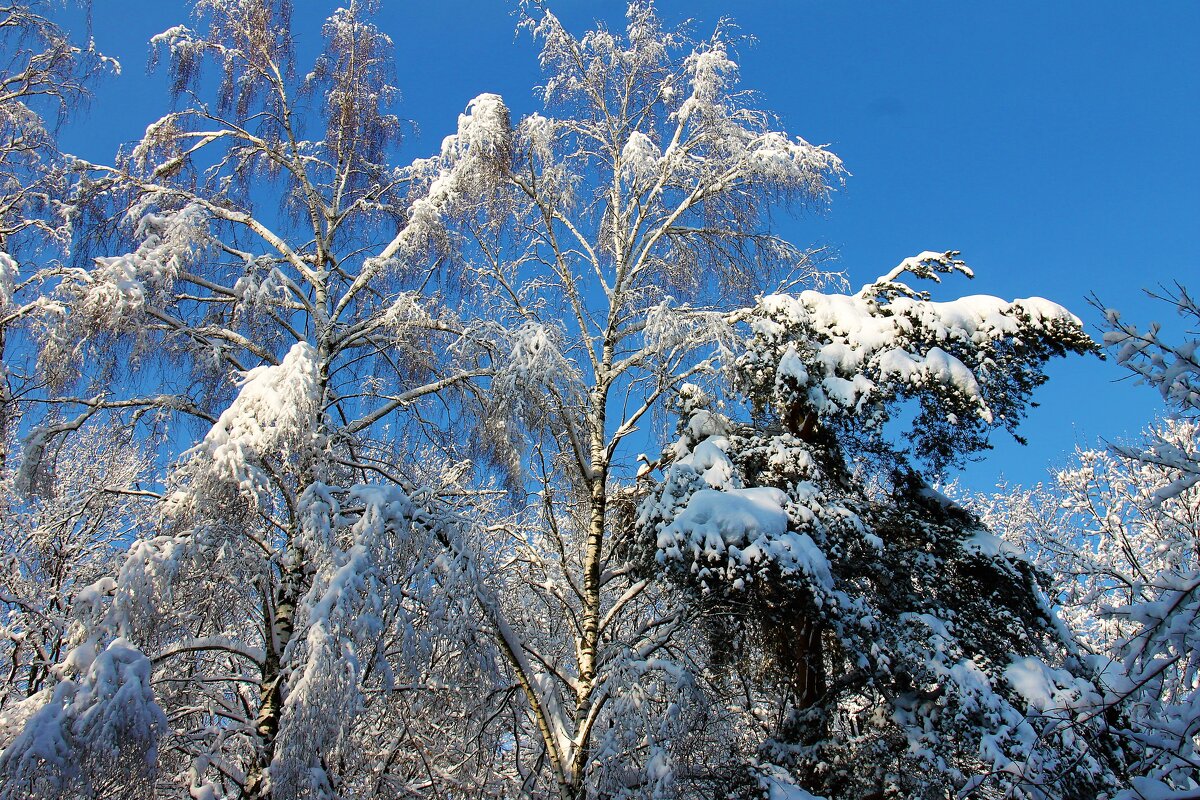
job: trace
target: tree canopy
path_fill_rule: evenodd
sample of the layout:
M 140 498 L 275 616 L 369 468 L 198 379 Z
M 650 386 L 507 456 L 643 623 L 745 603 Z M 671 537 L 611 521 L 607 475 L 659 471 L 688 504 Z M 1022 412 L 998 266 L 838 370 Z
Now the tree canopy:
M 170 75 L 173 108 L 107 164 L 47 155 L 54 187 L 30 201 L 19 167 L 0 160 L 10 234 L 0 234 L 0 332 L 11 327 L 22 367 L 5 395 L 4 541 L 0 797 L 382 798 L 386 797 L 709 798 L 1113 797 L 1141 767 L 1108 714 L 1113 684 L 1088 654 L 1090 630 L 1059 621 L 1060 582 L 1046 595 L 1040 560 L 992 534 L 1007 522 L 971 512 L 932 488 L 947 467 L 965 465 L 998 432 L 1014 435 L 1051 358 L 1097 351 L 1079 319 L 1050 300 L 969 296 L 937 302 L 920 283 L 973 275 L 955 250 L 918 253 L 853 294 L 817 254 L 781 235 L 777 214 L 824 205 L 848 174 L 838 155 L 791 133 L 739 82 L 736 29 L 724 21 L 707 37 L 665 26 L 651 1 L 629 3 L 624 30 L 571 31 L 542 4 L 522 4 L 517 23 L 539 49 L 541 109 L 517 119 L 496 93 L 470 99 L 435 154 L 401 163 L 395 42 L 374 22 L 379 3 L 355 0 L 329 14 L 313 58 L 301 57 L 290 3 L 273 0 L 196 0 L 192 20 L 153 37 L 156 64 Z M 77 48 L 57 62 L 65 37 L 36 7 L 8 9 L 55 99 L 82 90 L 100 56 Z M 1153 355 L 1168 345 L 1112 318 L 1123 361 L 1185 403 L 1188 377 Z M 25 228 L 58 237 L 69 257 L 28 273 L 10 242 Z M 1182 789 L 1191 775 L 1175 761 L 1152 779 Z M 48 222 L 47 208 L 72 223 L 65 234 Z

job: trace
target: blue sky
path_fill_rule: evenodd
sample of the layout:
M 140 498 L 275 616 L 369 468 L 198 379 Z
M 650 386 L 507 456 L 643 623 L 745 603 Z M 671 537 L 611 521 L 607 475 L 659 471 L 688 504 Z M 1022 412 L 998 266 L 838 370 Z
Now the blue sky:
M 1092 291 L 1132 319 L 1172 321 L 1168 307 L 1148 301 L 1140 290 L 1179 280 L 1200 290 L 1200 7 L 1194 0 L 1132 2 L 811 2 L 807 0 L 659 0 L 660 13 L 672 24 L 691 16 L 701 36 L 727 15 L 757 41 L 740 49 L 743 84 L 760 92 L 791 133 L 832 146 L 853 174 L 827 214 L 779 219 L 793 242 L 831 246 L 856 287 L 923 249 L 959 249 L 978 276 L 974 282 L 954 281 L 938 294 L 994 293 L 1008 298 L 1041 295 L 1066 305 L 1094 327 L 1100 318 L 1085 300 Z M 535 51 L 527 35 L 514 35 L 513 5 L 505 0 L 416 3 L 387 0 L 377 22 L 396 41 L 403 114 L 419 126 L 406 147 L 412 157 L 434 152 L 469 99 L 482 92 L 501 93 L 517 115 L 537 108 L 532 89 L 540 80 Z M 1023 430 L 1031 446 L 1020 447 L 1000 435 L 994 453 L 966 472 L 967 484 L 986 489 L 1002 474 L 1013 482 L 1036 483 L 1075 446 L 1136 433 L 1159 409 L 1153 389 L 1134 386 L 1112 362 L 1078 358 L 1056 364 Z M 102 82 L 89 112 L 62 132 L 65 149 L 95 161 L 109 161 L 119 143 L 133 141 L 169 107 L 164 77 L 145 74 L 149 36 L 188 18 L 183 2 L 95 0 L 93 36 L 99 49 L 122 60 L 122 75 Z M 622 25 L 623 3 L 572 1 L 552 5 L 560 17 L 578 31 L 600 15 L 614 27 Z M 295 19 L 302 46 L 317 39 L 322 19 L 335 4 L 298 0 Z

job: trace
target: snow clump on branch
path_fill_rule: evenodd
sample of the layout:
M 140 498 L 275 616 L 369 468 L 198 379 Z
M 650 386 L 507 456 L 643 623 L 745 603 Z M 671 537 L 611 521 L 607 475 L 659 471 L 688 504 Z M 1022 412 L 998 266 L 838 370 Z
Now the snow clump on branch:
M 49 700 L 31 716 L 18 736 L 4 749 L 0 761 L 0 799 L 9 800 L 20 798 L 56 798 L 75 795 L 92 796 L 106 783 L 115 779 L 129 797 L 151 797 L 157 766 L 156 741 L 167 725 L 167 718 L 155 702 L 150 683 L 151 662 L 126 640 L 117 638 L 96 654 L 94 642 L 85 643 L 71 653 L 65 665 L 76 677 L 65 677 L 56 684 Z
M 245 372 L 237 396 L 198 445 L 184 454 L 184 472 L 194 481 L 213 481 L 235 484 L 245 497 L 260 498 L 269 492 L 269 465 L 303 461 L 320 443 L 313 439 L 318 421 L 322 415 L 318 365 L 314 348 L 305 341 L 293 345 L 279 365 L 264 365 Z M 175 497 L 175 502 L 183 502 L 185 495 Z
M 459 115 L 457 133 L 443 139 L 440 157 L 414 162 L 413 172 L 429 181 L 425 194 L 412 204 L 408 224 L 402 234 L 401 249 L 415 251 L 424 243 L 437 242 L 444 234 L 441 221 L 462 203 L 477 201 L 495 191 L 506 172 L 511 159 L 512 135 L 509 112 L 501 97 L 495 94 L 481 94 L 469 102 L 466 112 Z

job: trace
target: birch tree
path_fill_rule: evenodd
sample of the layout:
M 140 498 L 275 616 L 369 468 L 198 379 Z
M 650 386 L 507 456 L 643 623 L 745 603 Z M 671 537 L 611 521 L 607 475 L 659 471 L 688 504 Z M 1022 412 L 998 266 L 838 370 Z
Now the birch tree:
M 490 358 L 488 338 L 472 336 L 443 305 L 436 237 L 424 220 L 447 202 L 423 170 L 392 165 L 403 124 L 393 111 L 392 41 L 368 20 L 374 4 L 355 2 L 331 14 L 322 31 L 324 47 L 308 70 L 295 64 L 289 4 L 262 0 L 200 0 L 193 25 L 169 28 L 151 42 L 167 64 L 180 106 L 147 127 L 145 137 L 113 166 L 91 165 L 78 202 L 117 210 L 131 247 L 63 272 L 39 307 L 40 375 L 54 393 L 58 418 L 30 435 L 25 458 L 32 471 L 60 437 L 109 419 L 145 435 L 157 428 L 172 469 L 152 487 L 159 500 L 102 600 L 109 637 L 141 649 L 154 666 L 152 685 L 170 724 L 161 746 L 160 790 L 202 797 L 395 796 L 397 782 L 427 784 L 430 777 L 469 784 L 473 770 L 491 770 L 486 741 L 470 742 L 470 725 L 439 745 L 454 753 L 443 760 L 405 745 L 436 738 L 437 723 L 398 736 L 393 712 L 438 698 L 447 719 L 451 697 L 480 706 L 478 687 L 458 696 L 451 677 L 487 670 L 456 662 L 464 647 L 431 645 L 427 632 L 451 616 L 446 607 L 471 546 L 454 538 L 454 509 L 440 498 L 454 494 L 465 507 L 474 502 L 453 459 L 433 440 L 413 435 L 429 398 L 454 406 L 454 392 L 483 372 Z M 474 746 L 484 760 L 462 756 Z
M 679 676 L 668 663 L 679 615 L 649 582 L 621 564 L 621 545 L 629 536 L 633 458 L 629 441 L 650 423 L 662 399 L 691 377 L 706 375 L 731 339 L 732 310 L 765 281 L 819 278 L 809 255 L 771 232 L 770 212 L 794 205 L 822 206 L 843 173 L 841 161 L 826 149 L 788 135 L 737 86 L 736 39 L 724 24 L 706 41 L 665 29 L 650 3 L 632 3 L 622 34 L 600 27 L 576 38 L 551 12 L 530 5 L 522 24 L 541 45 L 546 110 L 510 124 L 501 98 L 488 94 L 473 100 L 463 121 L 487 116 L 504 122 L 481 137 L 473 124 L 447 143 L 431 166 L 437 188 L 453 189 L 469 165 L 491 184 L 479 202 L 458 202 L 444 219 L 487 315 L 477 322 L 505 330 L 510 345 L 489 384 L 487 444 L 493 461 L 508 471 L 515 498 L 499 545 L 507 555 L 491 573 L 490 598 L 479 598 L 514 680 L 520 684 L 537 739 L 528 763 L 545 763 L 549 785 L 535 774 L 526 790 L 569 798 L 653 790 L 667 741 L 681 725 L 639 730 L 627 693 L 656 682 L 677 693 Z

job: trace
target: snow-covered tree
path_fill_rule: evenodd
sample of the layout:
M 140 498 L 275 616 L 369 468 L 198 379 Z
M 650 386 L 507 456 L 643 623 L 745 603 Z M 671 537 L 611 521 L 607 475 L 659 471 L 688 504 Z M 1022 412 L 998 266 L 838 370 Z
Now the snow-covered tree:
M 1200 338 L 1187 338 L 1177 343 L 1162 334 L 1162 326 L 1156 322 L 1143 329 L 1122 319 L 1118 310 L 1107 307 L 1104 311 L 1109 330 L 1104 335 L 1105 344 L 1114 352 L 1117 362 L 1138 376 L 1141 381 L 1157 389 L 1165 402 L 1177 414 L 1194 419 L 1200 410 Z M 1180 471 L 1178 482 L 1162 489 L 1164 496 L 1176 491 L 1182 491 L 1200 483 L 1200 462 L 1193 452 L 1180 448 L 1178 444 L 1159 438 L 1140 452 L 1141 459 Z M 1195 336 L 1200 325 L 1200 307 L 1184 285 L 1176 284 L 1174 291 L 1152 296 L 1167 303 L 1185 323 L 1191 335 Z
M 0 756 L 0 798 L 35 798 L 153 798 L 154 782 L 158 770 L 156 742 L 168 722 L 155 700 L 150 685 L 151 664 L 144 654 L 121 639 L 115 639 L 99 650 L 92 641 L 73 648 L 49 697 L 38 705 Z
M 68 440 L 41 459 L 42 473 L 34 477 L 35 486 L 17 487 L 21 474 L 10 469 L 2 478 L 0 536 L 5 563 L 0 583 L 5 608 L 3 661 L 8 667 L 1 706 L 8 706 L 53 687 L 52 671 L 70 648 L 76 595 L 111 574 L 138 517 L 146 511 L 148 497 L 135 487 L 150 472 L 147 462 L 119 431 L 92 429 Z
M 495 602 L 480 599 L 513 679 L 522 689 L 534 738 L 521 744 L 521 769 L 531 771 L 523 792 L 569 798 L 671 792 L 673 743 L 686 741 L 695 719 L 685 709 L 688 677 L 675 662 L 680 611 L 653 581 L 634 573 L 620 555 L 632 532 L 634 448 L 663 400 L 691 376 L 711 372 L 714 358 L 732 343 L 732 313 L 752 292 L 788 276 L 807 282 L 817 275 L 808 255 L 771 232 L 770 213 L 796 203 L 821 205 L 844 171 L 836 155 L 786 133 L 738 87 L 733 32 L 723 25 L 706 41 L 664 29 L 651 3 L 631 3 L 624 33 L 599 27 L 577 38 L 550 12 L 529 5 L 522 23 L 542 46 L 544 111 L 514 122 L 499 96 L 476 97 L 430 168 L 432 197 L 449 199 L 444 213 L 428 215 L 457 250 L 476 297 L 474 327 L 496 329 L 505 349 L 482 401 L 489 422 L 484 443 L 513 490 L 507 517 L 497 518 L 488 589 Z
M 1195 485 L 1179 491 L 1178 484 L 1185 472 L 1132 455 L 1143 444 L 1157 448 L 1164 444 L 1194 460 L 1200 457 L 1200 430 L 1193 420 L 1167 419 L 1150 428 L 1140 444 L 1119 448 L 1077 450 L 1071 465 L 1054 473 L 1052 482 L 1029 489 L 1018 488 L 973 499 L 973 506 L 986 522 L 1015 546 L 1024 549 L 1050 580 L 1048 595 L 1094 669 L 1105 696 L 1092 715 L 1103 717 L 1121 739 L 1137 793 L 1129 797 L 1187 797 L 1198 788 L 1198 700 L 1197 665 L 1200 661 L 1197 589 L 1200 583 L 1195 547 L 1200 537 L 1200 496 Z
M 972 797 L 1096 797 L 1112 780 L 1108 753 L 1093 746 L 1081 716 L 1100 699 L 1073 661 L 1028 563 L 967 513 L 931 489 L 913 468 L 913 457 L 937 467 L 985 447 L 987 431 L 1016 424 L 1050 357 L 1094 348 L 1071 313 L 1041 298 L 1008 302 L 979 295 L 939 304 L 900 280 L 904 272 L 935 280 L 939 273 L 968 272 L 954 254 L 923 253 L 852 295 L 816 292 L 763 297 L 750 314 L 748 347 L 733 365 L 734 381 L 752 408 L 749 422 L 723 415 L 695 389 L 684 394 L 680 439 L 666 450 L 665 478 L 642 508 L 639 525 L 648 539 L 643 561 L 665 570 L 708 619 L 717 696 L 737 698 L 738 724 L 759 735 L 741 755 L 748 794 L 770 798 L 801 790 L 831 798 Z
M 57 198 L 46 181 L 57 158 L 54 128 L 87 97 L 86 79 L 103 61 L 93 50 L 73 44 L 70 34 L 49 18 L 50 3 L 36 1 L 7 3 L 0 10 L 0 35 L 4 44 L 4 60 L 0 74 L 0 164 L 3 168 L 0 190 L 0 245 L 27 228 L 39 228 L 58 236 L 57 228 L 41 214 Z
M 115 641 L 103 624 L 103 602 L 132 531 L 149 508 L 151 494 L 138 487 L 149 472 L 149 462 L 121 430 L 91 428 L 58 444 L 41 458 L 37 476 L 23 476 L 9 464 L 0 484 L 0 552 L 4 553 L 0 576 L 0 658 L 5 665 L 0 704 L 0 797 L 121 797 L 156 773 L 155 742 L 165 725 L 149 691 L 149 662 L 126 643 Z
M 86 101 L 96 73 L 118 66 L 53 21 L 60 4 L 33 1 L 0 4 L 0 509 L 0 656 L 4 665 L 0 697 L 0 797 L 127 797 L 156 772 L 155 742 L 164 724 L 150 694 L 148 661 L 97 626 L 97 606 L 133 527 L 148 503 L 136 484 L 146 473 L 147 461 L 125 432 L 111 427 L 92 428 L 65 442 L 33 437 L 31 462 L 17 456 L 21 420 L 40 399 L 31 367 L 30 324 L 42 307 L 45 290 L 61 275 L 73 229 L 67 203 L 72 181 L 71 159 L 58 151 L 57 131 Z M 52 412 L 44 431 L 77 431 L 83 419 Z
M 469 623 L 434 644 L 429 633 L 461 618 L 450 599 L 469 572 L 471 547 L 452 507 L 471 508 L 478 498 L 437 436 L 425 437 L 455 406 L 453 390 L 486 370 L 490 340 L 460 326 L 439 297 L 452 292 L 425 220 L 447 202 L 426 170 L 393 165 L 402 124 L 393 112 L 392 42 L 368 20 L 377 4 L 355 1 L 331 14 L 323 29 L 323 48 L 309 69 L 296 65 L 289 3 L 265 0 L 199 0 L 194 27 L 177 26 L 152 41 L 168 62 L 179 109 L 150 124 L 143 139 L 113 166 L 91 166 L 77 206 L 115 214 L 132 246 L 62 272 L 38 307 L 40 376 L 52 390 L 57 416 L 28 436 L 25 466 L 33 474 L 63 434 L 107 420 L 141 435 L 162 431 L 160 459 L 171 467 L 153 486 L 162 499 L 140 525 L 102 605 L 105 624 L 126 648 L 139 648 L 154 666 L 150 683 L 170 723 L 160 744 L 159 791 L 200 797 L 395 796 L 403 784 L 457 779 L 464 786 L 490 771 L 498 728 L 460 722 L 493 714 L 485 649 L 473 648 L 469 665 L 454 637 L 472 637 Z M 430 720 L 410 733 L 406 718 Z M 457 682 L 481 675 L 468 693 Z

